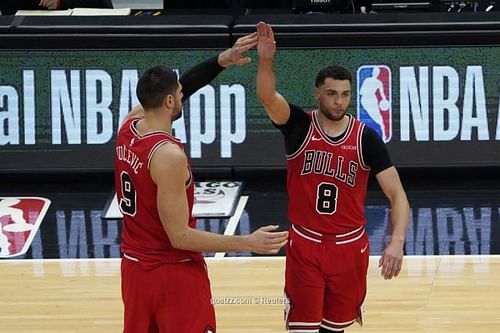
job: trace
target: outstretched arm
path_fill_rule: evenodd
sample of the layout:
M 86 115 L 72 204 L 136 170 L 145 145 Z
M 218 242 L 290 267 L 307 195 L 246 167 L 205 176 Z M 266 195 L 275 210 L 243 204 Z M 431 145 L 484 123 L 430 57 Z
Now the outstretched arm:
M 203 252 L 251 251 L 262 254 L 275 254 L 286 242 L 288 233 L 284 231 L 280 232 L 273 232 L 279 226 L 267 226 L 259 229 L 250 235 L 238 236 L 229 236 L 193 229 L 188 226 L 189 210 L 185 187 L 185 183 L 189 176 L 187 158 L 183 151 L 178 147 L 172 144 L 164 144 L 156 150 L 151 160 L 150 171 L 153 180 L 157 186 L 157 202 L 159 215 L 163 226 L 173 246 L 179 249 Z
M 379 267 L 381 267 L 381 274 L 386 279 L 390 279 L 399 275 L 402 267 L 404 241 L 408 225 L 409 213 L 409 205 L 406 194 L 401 183 L 398 173 L 395 167 L 391 167 L 378 173 L 376 178 L 382 190 L 390 202 L 391 210 L 392 234 L 391 241 L 384 250 L 379 261 Z
M 183 87 L 183 102 L 198 90 L 213 80 L 226 68 L 232 65 L 243 65 L 249 63 L 251 59 L 245 56 L 245 52 L 257 45 L 257 34 L 253 33 L 239 38 L 231 48 L 225 50 L 214 57 L 193 67 L 182 75 L 179 80 Z
M 223 51 L 216 56 L 196 65 L 181 76 L 179 80 L 182 85 L 183 97 L 183 102 L 198 90 L 210 82 L 226 68 L 232 65 L 244 65 L 250 62 L 251 58 L 245 56 L 245 52 L 257 45 L 257 33 L 252 33 L 238 39 L 232 47 Z M 137 116 L 142 116 L 144 111 L 141 105 L 137 105 L 134 109 L 128 113 L 123 122 L 132 117 Z
M 276 44 L 273 31 L 270 25 L 260 21 L 257 25 L 258 40 L 257 47 L 259 57 L 256 83 L 257 87 L 257 94 L 259 99 L 263 105 L 270 119 L 277 125 L 283 125 L 288 121 L 290 114 L 290 109 L 288 103 L 284 97 L 276 91 L 276 81 L 273 66 L 273 60 L 276 49 Z

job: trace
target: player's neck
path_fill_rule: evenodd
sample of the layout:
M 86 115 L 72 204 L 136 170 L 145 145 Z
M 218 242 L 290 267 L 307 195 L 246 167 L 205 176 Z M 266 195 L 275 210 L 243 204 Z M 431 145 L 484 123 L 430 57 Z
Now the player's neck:
M 150 112 L 145 114 L 144 118 L 140 120 L 137 124 L 137 129 L 141 135 L 145 135 L 149 133 L 154 132 L 160 131 L 170 133 L 172 132 L 172 121 L 168 118 L 162 113 Z
M 343 134 L 346 130 L 348 126 L 349 122 L 349 116 L 346 114 L 343 115 L 341 119 L 333 120 L 328 118 L 320 112 L 317 112 L 318 116 L 319 123 L 324 133 L 331 137 L 337 137 Z

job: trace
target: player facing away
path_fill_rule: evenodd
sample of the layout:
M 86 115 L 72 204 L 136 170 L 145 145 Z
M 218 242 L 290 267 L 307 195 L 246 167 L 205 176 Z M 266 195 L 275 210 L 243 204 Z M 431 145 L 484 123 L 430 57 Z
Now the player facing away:
M 138 81 L 137 94 L 141 106 L 134 108 L 123 122 L 116 139 L 115 169 L 115 182 L 119 205 L 124 217 L 121 248 L 123 255 L 121 266 L 122 296 L 124 307 L 124 333 L 179 332 L 216 333 L 215 317 L 206 267 L 202 252 L 252 251 L 261 254 L 275 254 L 287 241 L 288 232 L 273 232 L 278 226 L 262 227 L 250 235 L 238 236 L 226 236 L 195 229 L 196 222 L 192 215 L 194 191 L 194 181 L 189 162 L 180 141 L 171 134 L 172 122 L 181 116 L 182 102 L 214 78 L 226 67 L 233 65 L 243 65 L 251 60 L 242 54 L 256 45 L 257 37 L 255 33 L 237 40 L 233 47 L 198 65 L 185 73 L 178 79 L 174 71 L 161 66 L 154 67 L 146 71 Z
M 287 102 L 285 98 L 277 92 L 273 64 L 276 47 L 272 27 L 260 21 L 257 25 L 258 46 L 257 94 L 274 125 L 279 128 L 284 137 L 287 157 L 288 218 L 291 224 L 289 231 L 289 241 L 286 247 L 285 293 L 289 301 L 285 310 L 286 325 L 289 332 L 341 332 L 356 321 L 362 324 L 362 307 L 366 293 L 366 279 L 370 249 L 365 227 L 364 204 L 369 174 L 373 173 L 391 205 L 392 239 L 384 250 L 379 261 L 382 276 L 388 280 L 400 274 L 403 256 L 403 248 L 408 221 L 409 205 L 397 172 L 383 143 L 375 132 L 364 125 L 347 112 L 351 96 L 351 74 L 345 68 L 338 66 L 326 67 L 319 72 L 316 79 L 315 96 L 319 104 L 316 110 L 305 112 L 300 108 Z

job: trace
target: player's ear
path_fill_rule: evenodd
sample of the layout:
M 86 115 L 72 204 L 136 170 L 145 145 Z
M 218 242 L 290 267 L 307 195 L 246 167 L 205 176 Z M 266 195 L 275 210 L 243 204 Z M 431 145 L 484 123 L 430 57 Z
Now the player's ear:
M 319 96 L 320 92 L 318 87 L 315 87 L 314 89 L 314 93 L 315 99 L 319 101 Z
M 169 94 L 167 94 L 164 98 L 164 99 L 163 103 L 166 108 L 172 108 L 175 104 L 175 100 L 173 95 Z

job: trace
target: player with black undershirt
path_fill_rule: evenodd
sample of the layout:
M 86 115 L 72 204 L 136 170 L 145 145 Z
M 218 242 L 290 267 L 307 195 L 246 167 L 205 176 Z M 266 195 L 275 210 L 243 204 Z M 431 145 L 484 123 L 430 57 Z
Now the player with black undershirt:
M 347 112 L 351 97 L 352 76 L 348 70 L 339 66 L 328 66 L 318 73 L 315 84 L 315 97 L 318 102 L 318 108 L 307 112 L 290 103 L 277 91 L 273 65 L 276 44 L 271 26 L 261 22 L 257 24 L 258 40 L 257 48 L 259 57 L 257 77 L 257 94 L 270 119 L 281 131 L 285 140 L 287 164 L 288 218 L 291 224 L 289 231 L 289 241 L 286 247 L 285 293 L 289 301 L 284 309 L 288 332 L 341 332 L 355 322 L 362 323 L 363 305 L 366 293 L 366 280 L 369 258 L 369 242 L 365 227 L 364 206 L 370 172 L 374 175 L 391 205 L 392 238 L 382 253 L 379 263 L 384 279 L 390 279 L 400 274 L 403 257 L 403 249 L 409 214 L 409 205 L 396 168 L 392 164 L 385 145 L 375 132 Z

